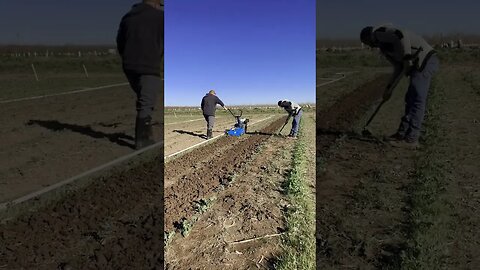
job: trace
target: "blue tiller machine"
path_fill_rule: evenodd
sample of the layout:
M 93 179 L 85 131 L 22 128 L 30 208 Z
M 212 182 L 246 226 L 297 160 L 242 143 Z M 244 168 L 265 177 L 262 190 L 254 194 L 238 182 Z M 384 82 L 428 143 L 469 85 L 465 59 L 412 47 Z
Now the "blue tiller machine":
M 244 111 L 240 110 L 240 115 L 235 115 L 229 108 L 228 110 L 232 115 L 235 118 L 236 122 L 234 125 L 234 127 L 230 129 L 225 131 L 225 133 L 229 136 L 233 136 L 237 137 L 241 136 L 247 132 L 247 127 L 249 120 L 250 119 L 241 118 L 243 112 Z

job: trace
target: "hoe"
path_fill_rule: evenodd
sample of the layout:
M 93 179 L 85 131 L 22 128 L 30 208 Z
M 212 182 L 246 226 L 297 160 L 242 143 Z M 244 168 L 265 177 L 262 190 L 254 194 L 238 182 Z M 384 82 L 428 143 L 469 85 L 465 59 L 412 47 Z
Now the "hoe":
M 372 136 L 372 134 L 368 129 L 369 124 L 370 124 L 380 109 L 384 104 L 387 100 L 382 100 L 382 101 L 378 106 L 365 125 L 362 131 L 362 135 L 365 136 Z M 403 66 L 404 70 L 399 74 L 390 87 L 392 91 L 395 89 L 401 79 L 402 79 L 403 75 L 410 67 L 406 66 Z M 415 54 L 411 57 L 414 59 L 418 57 L 419 53 L 423 51 L 423 48 L 419 48 Z
M 247 127 L 249 120 L 250 119 L 241 118 L 241 117 L 243 113 L 241 109 L 239 115 L 235 115 L 229 108 L 228 110 L 232 115 L 235 118 L 236 122 L 234 125 L 234 127 L 230 129 L 225 131 L 225 133 L 229 136 L 233 136 L 237 137 L 241 136 L 247 132 Z

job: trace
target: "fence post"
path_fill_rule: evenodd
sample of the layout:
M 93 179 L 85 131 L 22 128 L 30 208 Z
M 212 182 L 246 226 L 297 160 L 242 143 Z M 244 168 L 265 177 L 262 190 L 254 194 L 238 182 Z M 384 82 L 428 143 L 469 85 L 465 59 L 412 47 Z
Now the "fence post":
M 31 66 L 35 76 L 37 83 L 39 80 L 39 79 L 35 68 L 33 63 L 32 62 Z
M 86 78 L 89 78 L 88 72 L 86 66 L 83 64 L 82 64 Z

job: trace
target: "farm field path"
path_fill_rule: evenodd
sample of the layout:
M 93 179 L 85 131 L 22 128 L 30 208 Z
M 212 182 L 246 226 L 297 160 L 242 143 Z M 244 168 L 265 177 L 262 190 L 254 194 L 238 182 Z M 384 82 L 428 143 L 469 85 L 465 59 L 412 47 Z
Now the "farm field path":
M 438 107 L 439 113 L 439 128 L 441 140 L 433 146 L 438 154 L 438 162 L 443 167 L 445 188 L 442 198 L 445 204 L 450 207 L 449 213 L 450 230 L 446 232 L 449 241 L 443 245 L 447 247 L 447 268 L 479 269 L 480 265 L 480 139 L 480 72 L 476 66 L 458 66 L 441 72 L 438 80 L 440 100 Z
M 278 234 L 285 231 L 284 211 L 290 205 L 283 191 L 282 185 L 288 176 L 292 162 L 292 152 L 296 141 L 276 136 L 272 136 L 258 146 L 250 160 L 233 176 L 229 183 L 205 199 L 213 198 L 204 213 L 200 214 L 186 237 L 173 237 L 166 250 L 166 259 L 167 269 L 186 269 L 194 265 L 196 269 L 249 269 L 261 267 L 271 268 L 282 254 L 281 237 L 277 236 L 260 240 L 237 244 L 233 242 L 252 238 Z M 305 114 L 302 123 L 305 127 L 306 136 L 311 137 L 310 143 L 314 144 L 315 131 L 314 114 Z M 313 165 L 315 160 L 310 158 L 309 162 Z M 314 174 L 309 174 L 312 183 Z M 313 151 L 310 156 L 315 156 Z
M 3 127 L 0 133 L 0 161 L 2 165 L 0 169 L 0 202 L 4 202 L 21 196 L 66 179 L 119 157 L 132 152 L 135 116 L 134 95 L 128 87 L 124 86 L 83 93 L 53 97 L 43 99 L 3 104 L 0 108 L 1 119 Z M 161 138 L 162 129 L 161 124 L 157 122 L 154 128 L 157 139 Z M 156 121 L 161 121 L 161 112 L 157 110 L 154 117 Z

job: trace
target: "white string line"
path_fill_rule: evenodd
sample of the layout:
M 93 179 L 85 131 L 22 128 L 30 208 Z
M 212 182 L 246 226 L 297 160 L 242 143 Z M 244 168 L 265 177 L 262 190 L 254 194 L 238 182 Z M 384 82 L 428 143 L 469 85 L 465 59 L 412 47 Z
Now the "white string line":
M 168 159 L 168 158 L 172 157 L 189 150 L 193 148 L 195 148 L 206 143 L 216 139 L 225 135 L 226 134 L 220 134 L 208 140 L 206 140 L 204 141 L 191 146 L 177 152 L 164 157 L 164 159 Z M 273 117 L 274 116 L 270 116 L 268 117 L 263 119 L 252 123 L 249 125 L 253 125 L 264 121 L 269 119 Z
M 31 100 L 40 99 L 50 97 L 60 96 L 65 95 L 74 94 L 92 91 L 109 88 L 128 85 L 130 83 L 118 83 L 120 84 L 115 84 L 96 87 L 90 88 L 86 88 L 84 89 L 65 92 L 60 93 L 37 96 L 21 98 L 6 100 L 0 100 L 0 104 L 12 103 L 15 102 Z

